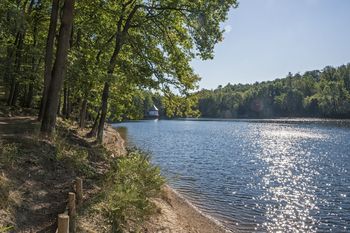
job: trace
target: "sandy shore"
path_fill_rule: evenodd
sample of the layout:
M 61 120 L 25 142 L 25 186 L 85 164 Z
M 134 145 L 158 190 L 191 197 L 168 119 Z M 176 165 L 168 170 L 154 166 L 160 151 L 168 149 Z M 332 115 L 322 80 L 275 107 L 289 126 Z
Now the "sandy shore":
M 145 232 L 158 233 L 218 233 L 231 232 L 227 230 L 216 221 L 205 215 L 192 205 L 184 198 L 174 190 L 167 185 L 163 189 L 161 197 L 153 200 L 158 208 L 158 214 L 152 216 L 150 220 L 145 224 L 144 228 Z M 105 137 L 106 139 L 105 146 L 110 149 L 115 148 L 115 154 L 121 156 L 125 151 L 125 142 L 118 132 L 110 126 L 106 128 Z
M 203 214 L 192 205 L 184 198 L 175 191 L 168 186 L 164 187 L 164 195 L 160 198 L 154 200 L 155 203 L 160 210 L 158 215 L 153 216 L 147 223 L 145 227 L 147 231 L 145 232 L 170 233 L 216 233 L 231 232 L 224 229 L 224 227 L 220 226 L 219 223 L 214 220 Z

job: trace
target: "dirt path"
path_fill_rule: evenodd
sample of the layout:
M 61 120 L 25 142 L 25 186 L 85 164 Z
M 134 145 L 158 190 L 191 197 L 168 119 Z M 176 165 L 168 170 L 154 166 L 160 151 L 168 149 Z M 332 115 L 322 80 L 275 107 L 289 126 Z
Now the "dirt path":
M 56 159 L 56 148 L 48 141 L 39 138 L 39 123 L 32 117 L 0 117 L 0 146 L 12 144 L 11 159 L 0 150 L 0 176 L 10 181 L 9 209 L 0 209 L 0 226 L 14 226 L 13 232 L 55 232 L 57 215 L 64 211 L 68 192 L 73 191 L 72 182 L 77 176 L 73 169 L 62 162 Z M 151 218 L 144 227 L 144 232 L 151 233 L 155 232 L 160 233 L 223 233 L 225 230 L 199 212 L 192 206 L 168 187 L 165 187 L 165 196 L 154 200 L 160 212 Z M 106 131 L 105 147 L 110 151 L 112 157 L 125 153 L 124 142 L 116 131 L 109 127 Z M 67 141 L 73 145 L 80 146 L 93 150 L 93 141 L 83 139 L 84 132 L 69 133 Z M 84 187 L 86 198 L 97 192 L 94 186 L 94 180 L 85 180 Z M 96 222 L 89 220 L 92 225 L 87 227 L 85 232 L 101 232 L 99 226 L 103 220 Z M 102 172 L 108 168 L 94 160 L 94 168 L 101 167 Z M 8 162 L 2 164 L 2 160 Z
M 1 154 L 2 158 L 8 162 L 0 165 L 0 172 L 10 183 L 10 215 L 8 211 L 4 210 L 0 210 L 0 227 L 5 222 L 15 228 L 14 232 L 53 232 L 56 226 L 56 222 L 57 214 L 63 211 L 65 207 L 65 201 L 67 193 L 72 189 L 71 181 L 75 178 L 75 174 L 54 158 L 54 149 L 50 143 L 43 141 L 39 141 L 35 138 L 39 125 L 33 118 L 27 117 L 17 117 L 13 118 L 0 118 L 0 142 L 4 145 L 11 145 L 10 150 L 12 156 L 9 161 L 8 155 Z

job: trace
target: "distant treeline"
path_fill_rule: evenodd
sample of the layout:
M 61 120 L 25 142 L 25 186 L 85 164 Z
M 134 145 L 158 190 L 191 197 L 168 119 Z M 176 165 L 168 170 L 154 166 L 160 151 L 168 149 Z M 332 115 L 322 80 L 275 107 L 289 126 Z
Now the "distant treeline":
M 235 85 L 229 84 L 224 87 L 220 86 L 214 90 L 202 90 L 198 92 L 198 109 L 201 113 L 201 117 L 218 118 L 257 118 L 280 117 L 323 117 L 346 118 L 350 118 L 350 63 L 336 68 L 328 66 L 321 71 L 317 70 L 307 72 L 302 75 L 298 73 L 293 75 L 290 72 L 286 78 L 251 84 L 237 84 Z

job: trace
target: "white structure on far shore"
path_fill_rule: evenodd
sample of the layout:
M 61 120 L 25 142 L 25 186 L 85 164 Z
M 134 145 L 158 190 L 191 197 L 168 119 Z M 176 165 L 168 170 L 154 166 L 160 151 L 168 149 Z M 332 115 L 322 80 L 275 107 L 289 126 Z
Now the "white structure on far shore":
M 149 110 L 148 115 L 150 117 L 159 117 L 159 110 L 158 109 L 154 104 L 153 107 Z

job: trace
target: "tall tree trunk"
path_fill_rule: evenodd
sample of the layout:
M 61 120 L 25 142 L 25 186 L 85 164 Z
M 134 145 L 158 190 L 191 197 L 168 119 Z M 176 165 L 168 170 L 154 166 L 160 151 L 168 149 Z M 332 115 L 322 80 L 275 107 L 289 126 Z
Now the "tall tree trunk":
M 7 103 L 8 106 L 12 106 L 11 105 L 13 98 L 15 90 L 15 86 L 16 82 L 15 82 L 14 78 L 12 78 L 11 83 L 10 91 L 8 96 Z
M 98 113 L 94 121 L 94 123 L 91 130 L 86 136 L 89 137 L 95 137 L 97 133 L 99 123 L 100 115 L 100 110 L 99 108 Z
M 103 136 L 105 120 L 107 115 L 108 104 L 109 88 L 109 83 L 107 82 L 105 82 L 103 92 L 102 99 L 101 112 L 101 116 L 98 128 L 97 138 L 98 142 L 102 142 L 103 140 Z
M 28 97 L 29 85 L 25 84 L 27 85 L 24 85 L 24 90 L 23 95 L 21 101 L 21 105 L 22 107 L 26 107 L 27 97 Z
M 16 48 L 15 70 L 16 75 L 12 75 L 11 79 L 11 89 L 9 97 L 7 103 L 9 104 L 7 105 L 13 106 L 15 105 L 17 100 L 19 89 L 19 84 L 16 78 L 16 76 L 20 74 L 21 72 L 20 70 L 21 68 L 22 52 L 24 40 L 24 34 L 23 32 L 19 32 L 18 42 Z
M 67 98 L 68 100 L 68 91 L 66 85 L 64 85 L 63 94 L 63 103 L 62 114 L 65 118 L 66 117 L 68 109 Z
M 69 42 L 73 18 L 74 4 L 74 0 L 65 0 L 59 35 L 55 63 L 52 71 L 52 75 L 48 90 L 48 94 L 43 116 L 41 127 L 41 132 L 51 136 L 55 129 L 56 120 L 58 104 L 59 100 L 59 94 L 64 80 L 64 76 L 66 69 L 67 58 L 69 46 Z
M 113 53 L 111 57 L 107 71 L 108 79 L 112 76 L 114 71 L 117 64 L 117 58 L 124 44 L 124 38 L 128 33 L 128 31 L 131 25 L 131 22 L 134 16 L 139 8 L 138 6 L 135 6 L 128 14 L 125 21 L 124 27 L 122 28 L 123 23 L 124 19 L 124 10 L 122 10 L 118 23 L 117 32 L 115 38 L 115 45 Z M 101 142 L 103 141 L 103 137 L 104 125 L 107 113 L 108 102 L 109 88 L 109 81 L 106 81 L 104 85 L 104 89 L 102 94 L 102 98 L 101 109 L 102 107 L 101 117 L 98 129 L 97 139 L 100 143 Z
M 80 120 L 79 124 L 80 128 L 85 128 L 86 117 L 87 105 L 87 100 L 88 99 L 84 98 L 82 104 L 80 114 Z
M 71 88 L 67 87 L 67 100 L 66 98 L 67 103 L 66 103 L 67 105 L 65 118 L 68 119 L 70 118 L 71 108 L 70 93 L 70 89 Z
M 44 76 L 44 87 L 42 95 L 39 113 L 38 120 L 41 121 L 43 117 L 44 109 L 46 105 L 47 99 L 48 94 L 49 84 L 51 80 L 52 64 L 54 48 L 54 41 L 56 32 L 57 22 L 59 11 L 59 1 L 61 0 L 52 0 L 52 9 L 51 13 L 49 29 L 48 34 L 46 45 L 45 61 Z
M 33 83 L 30 83 L 28 89 L 28 94 L 26 100 L 25 107 L 29 108 L 32 107 L 32 103 L 34 92 L 34 87 Z
M 59 99 L 57 111 L 57 115 L 61 115 L 61 101 L 62 103 L 61 98 L 61 92 L 59 95 Z
M 104 82 L 104 87 L 102 95 L 101 106 L 101 117 L 99 123 L 97 137 L 98 142 L 102 143 L 103 139 L 103 136 L 104 126 L 107 114 L 108 106 L 109 86 L 109 81 Z M 122 47 L 122 37 L 121 35 L 117 33 L 116 40 L 116 44 L 114 50 L 114 51 L 110 60 L 108 69 L 107 74 L 109 80 L 112 75 L 113 75 L 114 70 L 117 63 L 117 57 Z
M 7 104 L 10 105 L 11 99 L 12 97 L 9 96 L 13 95 L 14 81 L 15 80 L 11 79 L 11 72 L 13 56 L 15 49 L 11 47 L 13 46 L 11 45 L 9 45 L 7 49 L 7 53 L 5 65 L 4 76 L 3 75 L 4 84 L 8 83 L 9 85 L 10 83 L 10 90 L 5 89 L 5 92 L 8 94 L 4 96 L 7 96 Z M 19 41 L 20 33 L 18 32 L 16 36 L 16 38 L 13 45 L 15 47 Z
M 19 82 L 15 82 L 15 86 L 13 96 L 11 103 L 11 106 L 15 106 L 18 98 L 19 94 L 20 85 Z

